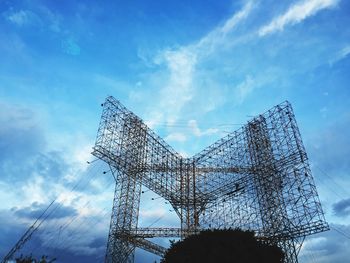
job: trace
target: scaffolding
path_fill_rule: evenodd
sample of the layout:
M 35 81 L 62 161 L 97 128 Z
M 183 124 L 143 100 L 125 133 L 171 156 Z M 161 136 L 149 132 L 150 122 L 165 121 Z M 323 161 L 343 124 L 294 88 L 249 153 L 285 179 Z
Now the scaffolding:
M 204 150 L 190 158 L 183 158 L 162 139 L 143 123 L 141 119 L 123 106 L 119 101 L 112 97 L 108 97 L 103 104 L 103 110 L 96 141 L 92 154 L 107 163 L 110 167 L 116 182 L 112 213 L 105 260 L 109 263 L 125 263 L 134 261 L 134 250 L 138 247 L 158 255 L 163 255 L 166 249 L 145 238 L 160 237 L 177 237 L 184 238 L 205 229 L 215 229 L 238 228 L 255 231 L 257 237 L 282 248 L 285 254 L 285 263 L 298 263 L 297 255 L 306 236 L 328 230 L 311 172 L 306 154 L 292 108 L 289 102 L 285 102 L 254 118 L 241 128 L 229 134 Z M 138 220 L 141 191 L 143 185 L 169 202 L 180 218 L 181 228 L 138 228 Z

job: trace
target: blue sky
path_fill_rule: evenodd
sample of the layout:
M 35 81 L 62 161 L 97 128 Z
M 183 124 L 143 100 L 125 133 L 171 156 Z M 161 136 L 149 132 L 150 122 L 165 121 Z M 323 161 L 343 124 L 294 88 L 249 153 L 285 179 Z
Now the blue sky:
M 0 256 L 4 255 L 43 208 L 58 196 L 62 206 L 43 226 L 24 251 L 47 251 L 61 256 L 62 262 L 95 262 L 103 257 L 113 193 L 113 181 L 111 175 L 101 173 L 107 168 L 97 162 L 89 166 L 85 161 L 93 159 L 90 154 L 96 134 L 101 111 L 100 105 L 108 95 L 112 95 L 140 117 L 181 154 L 191 156 L 229 132 L 238 128 L 253 116 L 260 113 L 285 100 L 289 100 L 293 106 L 328 222 L 336 229 L 350 236 L 350 178 L 349 145 L 350 113 L 349 109 L 350 93 L 349 85 L 350 77 L 350 2 L 345 0 L 247 1 L 138 1 L 79 1 L 1 0 L 0 5 L 0 198 Z M 307 238 L 301 253 L 300 262 L 343 263 L 349 259 L 350 240 L 335 230 Z M 141 208 L 140 224 L 146 226 L 161 218 L 156 225 L 172 225 L 177 223 L 166 205 L 155 204 L 149 191 L 144 197 Z M 152 256 L 138 251 L 136 263 L 151 262 Z M 80 180 L 82 184 L 72 192 L 72 187 Z M 72 222 L 63 230 L 58 229 L 67 222 Z

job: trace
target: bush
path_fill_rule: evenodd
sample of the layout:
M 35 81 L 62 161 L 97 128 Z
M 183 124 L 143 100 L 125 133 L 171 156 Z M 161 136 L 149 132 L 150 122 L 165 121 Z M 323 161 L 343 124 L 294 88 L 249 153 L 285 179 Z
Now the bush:
M 257 240 L 253 231 L 243 231 L 238 229 L 230 230 L 206 230 L 197 235 L 193 235 L 188 237 L 182 241 L 173 242 L 161 261 L 163 263 L 212 263 L 265 263 L 283 263 L 284 255 L 281 249 L 274 245 L 269 245 Z

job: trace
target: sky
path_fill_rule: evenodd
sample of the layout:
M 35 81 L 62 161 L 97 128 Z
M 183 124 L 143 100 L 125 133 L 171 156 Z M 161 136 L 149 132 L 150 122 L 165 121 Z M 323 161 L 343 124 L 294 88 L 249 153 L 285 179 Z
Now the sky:
M 331 226 L 331 231 L 307 237 L 299 255 L 300 262 L 339 263 L 349 262 L 350 232 L 350 136 L 350 111 L 348 106 L 350 101 L 350 2 L 345 0 L 297 0 L 293 1 L 253 0 L 140 1 L 52 0 L 0 0 L 0 242 L 0 257 L 4 256 L 47 206 L 56 199 L 52 209 L 56 208 L 23 248 L 22 253 L 32 252 L 57 256 L 60 262 L 103 262 L 113 196 L 114 179 L 104 164 L 94 160 L 90 153 L 94 144 L 101 112 L 101 104 L 107 96 L 111 95 L 140 117 L 158 134 L 178 152 L 185 156 L 191 156 L 247 122 L 251 118 L 286 100 L 292 104 L 307 153 L 326 219 Z M 170 207 L 151 192 L 146 192 L 142 198 L 140 213 L 140 226 L 173 226 L 179 223 Z M 148 253 L 137 250 L 135 263 L 143 263 L 158 259 Z M 163 245 L 168 241 L 158 240 Z

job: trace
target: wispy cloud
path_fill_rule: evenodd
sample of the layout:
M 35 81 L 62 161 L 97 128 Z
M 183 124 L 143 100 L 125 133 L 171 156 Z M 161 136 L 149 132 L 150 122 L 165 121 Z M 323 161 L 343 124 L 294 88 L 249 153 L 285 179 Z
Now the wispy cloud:
M 350 53 L 350 44 L 347 45 L 338 51 L 334 57 L 335 58 L 332 58 L 329 62 L 330 65 L 332 65 L 337 62 L 346 58 Z
M 35 202 L 30 205 L 31 206 L 21 208 L 19 209 L 14 208 L 13 210 L 15 215 L 19 217 L 29 218 L 30 219 L 34 219 L 34 220 L 40 217 L 41 213 L 47 208 L 48 204 L 40 204 L 36 202 Z M 61 205 L 50 219 L 62 218 L 77 215 L 77 210 L 72 207 Z
M 201 60 L 220 48 L 220 47 L 226 39 L 226 36 L 236 28 L 240 22 L 248 17 L 253 7 L 252 1 L 248 1 L 238 12 L 236 12 L 221 25 L 217 27 L 200 39 L 189 45 L 180 47 L 175 49 L 167 49 L 160 52 L 154 59 L 154 63 L 158 65 L 165 65 L 168 71 L 168 76 L 167 85 L 159 91 L 159 102 L 157 109 L 150 114 L 156 117 L 156 121 L 164 120 L 168 122 L 174 121 L 185 106 L 192 101 L 194 97 L 198 94 L 193 80 L 198 72 L 196 67 L 202 62 Z
M 179 50 L 173 51 L 168 50 L 163 53 L 159 59 L 163 60 L 166 64 L 169 72 L 169 78 L 168 83 L 160 92 L 161 101 L 160 104 L 162 111 L 165 114 L 168 121 L 173 121 L 180 112 L 184 105 L 189 102 L 192 98 L 193 94 L 193 87 L 192 83 L 197 57 L 196 59 L 196 54 L 185 48 Z
M 209 54 L 217 49 L 226 39 L 228 34 L 234 30 L 238 26 L 240 22 L 244 21 L 250 14 L 254 7 L 253 2 L 249 1 L 243 6 L 241 10 L 235 13 L 228 19 L 227 19 L 223 25 L 217 27 L 202 38 L 198 42 L 192 45 L 192 49 L 199 53 L 200 55 L 204 56 Z
M 168 212 L 162 207 L 159 208 L 150 210 L 140 210 L 140 216 L 142 216 L 142 219 L 145 220 L 149 218 L 151 219 L 158 218 L 164 216 Z
M 348 45 L 342 49 L 339 53 L 339 58 L 342 59 L 346 57 L 350 54 L 350 45 Z
M 349 147 L 346 146 L 350 144 L 350 139 L 344 131 L 349 130 L 350 124 L 350 114 L 343 114 L 337 121 L 327 127 L 321 132 L 314 136 L 313 135 L 312 144 L 310 148 L 310 153 L 313 158 L 313 162 L 318 166 L 329 173 L 333 173 L 338 176 L 344 172 L 350 171 L 350 164 L 348 158 L 350 151 Z
M 299 258 L 301 262 L 310 262 L 310 258 L 316 258 L 318 263 L 341 262 L 346 262 L 348 257 L 348 249 L 350 242 L 348 238 L 339 233 L 340 230 L 343 233 L 349 233 L 350 227 L 349 225 L 331 224 L 330 226 L 331 230 L 315 235 L 311 237 L 307 238 L 302 247 Z
M 242 103 L 245 99 L 254 89 L 255 85 L 254 85 L 255 83 L 252 77 L 248 75 L 249 76 L 246 76 L 245 80 L 238 85 L 236 89 L 236 94 L 238 102 L 238 103 Z
M 332 7 L 336 6 L 339 0 L 304 0 L 293 5 L 283 14 L 275 18 L 268 24 L 260 28 L 258 32 L 260 36 L 264 36 L 278 31 L 282 31 L 287 25 L 291 25 L 296 24 L 324 9 L 332 8 Z
M 192 129 L 191 130 L 194 136 L 199 137 L 206 135 L 210 135 L 219 132 L 219 130 L 215 128 L 210 128 L 203 131 L 199 128 L 196 120 L 191 120 L 188 122 L 188 126 Z
M 350 198 L 346 199 L 341 200 L 333 205 L 333 211 L 335 215 L 341 217 L 345 217 L 349 215 L 350 215 Z
M 13 10 L 6 11 L 4 15 L 7 21 L 20 27 L 29 26 L 37 26 L 49 29 L 52 32 L 57 33 L 61 33 L 61 18 L 58 14 L 53 12 L 44 6 L 38 6 L 34 9 L 30 10 L 26 10 L 12 11 Z
M 164 139 L 169 142 L 171 141 L 176 142 L 183 142 L 187 140 L 187 138 L 185 134 L 178 132 L 173 132 L 175 133 L 171 133 Z
M 31 24 L 39 19 L 37 17 L 33 12 L 26 10 L 21 10 L 16 12 L 11 13 L 7 16 L 7 20 L 14 24 L 15 24 L 18 26 L 23 26 Z
M 240 11 L 236 13 L 228 19 L 225 23 L 219 30 L 221 33 L 226 34 L 230 32 L 239 22 L 248 17 L 253 7 L 253 4 L 250 0 Z
M 63 52 L 69 55 L 75 56 L 79 55 L 81 50 L 80 47 L 74 39 L 70 38 L 67 39 L 63 40 L 62 39 L 61 45 Z

